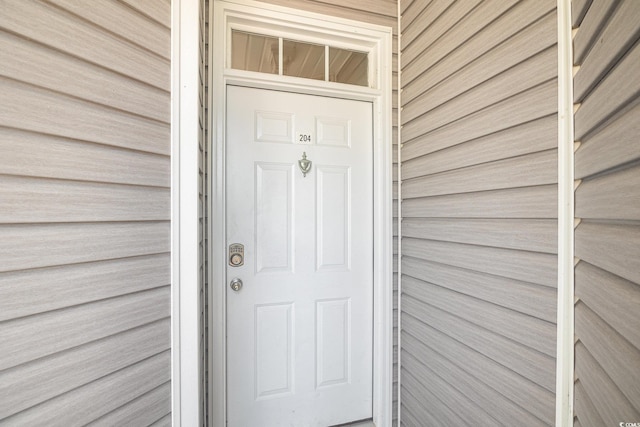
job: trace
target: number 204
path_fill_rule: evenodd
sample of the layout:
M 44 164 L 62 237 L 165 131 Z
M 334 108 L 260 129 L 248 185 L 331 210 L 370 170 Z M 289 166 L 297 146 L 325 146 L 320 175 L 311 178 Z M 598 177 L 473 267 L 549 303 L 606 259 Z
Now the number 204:
M 300 134 L 299 137 L 299 142 L 311 142 L 312 138 L 311 139 L 311 135 L 305 134 Z

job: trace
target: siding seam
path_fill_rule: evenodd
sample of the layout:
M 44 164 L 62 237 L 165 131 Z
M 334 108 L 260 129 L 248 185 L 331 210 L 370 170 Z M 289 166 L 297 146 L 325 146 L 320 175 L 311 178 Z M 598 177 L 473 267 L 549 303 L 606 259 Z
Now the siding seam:
M 401 135 L 402 131 L 402 81 L 401 77 L 402 71 L 402 22 L 401 0 L 397 0 L 397 54 L 398 58 L 397 67 L 397 84 L 398 88 L 397 101 L 397 153 L 397 226 L 397 255 L 398 259 L 397 264 L 397 351 L 397 385 L 396 389 L 397 397 L 397 426 L 401 426 L 402 422 L 401 414 L 402 412 L 401 390 L 402 382 L 401 378 L 402 328 L 402 139 Z

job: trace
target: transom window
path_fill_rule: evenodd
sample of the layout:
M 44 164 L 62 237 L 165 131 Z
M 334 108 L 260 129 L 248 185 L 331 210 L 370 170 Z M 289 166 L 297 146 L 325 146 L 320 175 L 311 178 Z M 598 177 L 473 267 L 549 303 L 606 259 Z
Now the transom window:
M 322 45 L 252 33 L 232 29 L 231 50 L 231 68 L 241 70 L 312 79 L 369 87 L 369 62 L 368 53 L 334 47 L 327 45 Z

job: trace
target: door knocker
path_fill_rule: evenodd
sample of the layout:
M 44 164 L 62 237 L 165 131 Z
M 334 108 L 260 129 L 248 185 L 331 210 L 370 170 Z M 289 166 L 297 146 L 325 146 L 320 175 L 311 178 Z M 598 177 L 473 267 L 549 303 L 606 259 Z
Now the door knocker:
M 311 170 L 312 162 L 313 161 L 308 160 L 306 154 L 306 152 L 303 152 L 302 159 L 298 161 L 299 166 L 302 173 L 303 173 L 303 177 L 306 177 L 306 174 Z

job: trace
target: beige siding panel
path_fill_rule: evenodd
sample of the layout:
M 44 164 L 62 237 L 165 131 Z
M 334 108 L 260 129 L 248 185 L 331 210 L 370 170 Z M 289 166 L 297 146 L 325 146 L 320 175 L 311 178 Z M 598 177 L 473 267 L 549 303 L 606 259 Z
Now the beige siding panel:
M 552 393 L 517 374 L 511 370 L 480 354 L 456 340 L 452 340 L 444 333 L 419 322 L 410 322 L 407 315 L 407 321 L 403 320 L 403 329 L 407 329 L 403 339 L 409 334 L 420 338 L 419 341 L 436 350 L 463 371 L 473 376 L 501 393 L 503 401 L 507 399 L 530 412 L 548 425 L 552 425 L 555 414 L 553 402 L 554 398 Z M 512 405 L 500 402 L 503 411 L 510 410 Z
M 556 333 L 555 324 L 518 313 L 517 312 L 464 295 L 460 295 L 450 290 L 422 281 L 409 277 L 403 277 L 403 292 L 417 300 L 421 303 L 436 307 L 459 318 L 503 336 L 523 345 L 542 352 L 551 358 L 555 357 L 556 349 Z M 406 311 L 410 313 L 408 306 Z
M 619 425 L 621 419 L 623 420 L 640 419 L 640 413 L 628 400 L 621 392 L 614 382 L 608 376 L 582 343 L 578 342 L 576 345 L 576 374 L 593 404 L 605 423 L 604 425 Z
M 575 114 L 575 138 L 579 141 L 621 109 L 636 99 L 640 93 L 640 78 L 628 78 L 628 76 L 636 76 L 640 65 L 640 45 L 630 51 L 589 95 L 581 105 Z M 622 80 L 626 84 L 621 84 Z
M 403 162 L 402 168 L 403 178 L 408 179 L 424 175 L 427 173 L 431 174 L 523 155 L 551 149 L 557 147 L 557 117 L 553 115 L 517 126 L 441 150 Z
M 0 77 L 0 89 L 5 99 L 0 105 L 0 114 L 3 126 L 33 131 L 69 138 L 82 140 L 167 155 L 171 152 L 168 142 L 170 138 L 170 128 L 168 124 L 147 119 L 36 87 Z
M 397 32 L 397 20 L 394 13 L 393 15 L 382 15 L 368 10 L 365 5 L 360 6 L 359 2 L 346 4 L 344 2 L 338 5 L 329 4 L 316 0 L 260 0 L 261 2 L 299 9 L 308 11 L 347 19 L 356 20 L 384 26 L 392 27 L 395 35 Z
M 420 411 L 424 411 L 424 405 L 421 399 L 418 399 L 412 396 L 410 391 L 403 387 L 403 395 L 406 394 L 406 399 L 404 396 L 402 401 L 403 405 L 402 420 L 402 426 L 417 427 L 421 427 L 425 422 L 428 425 L 437 425 L 437 421 L 431 421 L 433 418 L 427 418 L 423 415 L 414 415 L 410 410 Z M 407 405 L 412 405 L 412 408 L 407 408 Z
M 164 0 L 120 0 L 132 7 L 133 9 L 137 10 L 145 15 L 161 24 L 167 28 L 170 28 L 171 22 L 171 5 L 170 1 Z
M 166 123 L 170 123 L 170 108 L 166 91 L 152 87 L 144 83 L 67 54 L 55 51 L 41 44 L 4 32 L 0 32 L 0 75 L 19 81 L 48 89 L 98 104 L 107 106 Z M 91 4 L 80 2 L 76 4 Z M 148 108 L 151 104 L 155 108 Z
M 402 93 L 406 108 L 411 107 L 418 111 L 427 112 L 451 98 L 459 95 L 536 54 L 553 46 L 556 41 L 556 34 L 548 28 L 556 25 L 555 15 L 547 15 L 518 33 L 507 43 L 501 43 L 476 60 L 448 76 L 437 85 L 427 90 L 419 85 L 419 79 L 405 86 L 404 90 L 409 93 Z M 403 119 L 413 118 L 403 109 Z
M 576 63 L 582 63 L 574 79 L 575 100 L 582 101 L 575 115 L 575 138 L 581 142 L 575 157 L 576 177 L 581 180 L 575 192 L 576 215 L 581 221 L 575 231 L 575 254 L 579 259 L 575 268 L 576 300 L 575 315 L 576 345 L 576 377 L 582 389 L 576 396 L 576 415 L 584 425 L 593 424 L 592 420 L 602 420 L 602 424 L 617 424 L 623 420 L 640 418 L 640 350 L 639 319 L 637 307 L 640 302 L 640 212 L 637 201 L 640 148 L 638 144 L 640 81 L 637 71 L 640 65 L 639 26 L 640 6 L 639 2 L 622 0 L 617 2 L 593 1 L 576 35 Z
M 0 371 L 47 356 L 96 340 L 153 322 L 170 316 L 170 288 L 165 287 L 77 306 L 6 322 L 0 331 L 0 340 L 5 348 L 0 357 Z M 37 346 L 32 345 L 37 342 Z
M 416 86 L 427 88 L 431 87 L 451 74 L 460 69 L 519 32 L 524 28 L 544 15 L 554 10 L 556 3 L 550 0 L 523 0 L 505 13 L 503 7 L 509 3 L 499 1 L 483 2 L 481 7 L 476 9 L 457 25 L 456 31 L 438 40 L 438 42 L 427 49 L 426 47 L 417 60 L 404 70 L 402 75 L 403 85 L 407 85 L 420 76 L 424 78 Z M 406 60 L 403 53 L 403 64 L 410 64 Z M 422 74 L 428 69 L 429 73 Z
M 406 387 L 403 382 L 402 392 L 404 396 L 402 400 L 403 405 L 402 414 L 402 426 L 416 427 L 420 427 L 423 425 L 437 425 L 438 422 L 434 415 L 427 412 L 423 399 L 414 397 L 412 393 L 420 393 L 412 387 Z M 416 380 L 407 371 L 406 375 L 410 377 L 411 384 L 415 384 Z M 405 371 L 403 368 L 403 375 L 405 375 Z M 407 406 L 411 405 L 410 408 Z
M 167 415 L 158 420 L 149 426 L 152 427 L 171 427 L 172 425 L 172 416 L 171 414 L 167 414 Z
M 591 219 L 626 220 L 640 220 L 640 166 L 636 166 L 585 181 L 578 187 L 575 193 L 576 203 L 576 217 Z
M 620 4 L 602 32 L 597 43 L 595 43 L 574 78 L 574 96 L 575 102 L 581 102 L 588 93 L 602 78 L 612 65 L 616 63 L 626 52 L 632 44 L 636 42 L 640 36 L 640 24 L 638 20 L 640 16 L 640 2 L 633 0 L 626 0 L 621 3 L 612 1 L 613 5 Z M 576 38 L 584 32 L 582 26 L 576 35 Z M 589 10 L 600 10 L 602 7 L 594 7 Z M 580 59 L 576 56 L 575 63 L 581 63 Z
M 584 140 L 575 154 L 575 173 L 578 180 L 617 166 L 622 164 L 640 159 L 640 104 L 638 104 L 601 131 Z
M 634 346 L 626 340 L 611 327 L 604 322 L 584 304 L 579 302 L 575 308 L 575 315 L 576 335 L 580 337 L 581 342 L 620 390 L 631 403 L 640 403 L 640 370 L 629 368 L 640 365 L 640 349 Z
M 557 221 L 553 220 L 490 219 L 422 219 L 403 218 L 403 236 L 415 238 L 444 241 L 471 244 L 476 245 L 525 250 L 548 253 L 557 253 Z
M 53 6 L 31 0 L 5 1 L 2 6 L 3 10 L 0 16 L 0 28 L 22 35 L 49 47 L 75 56 L 103 67 L 142 81 L 152 86 L 168 91 L 170 87 L 170 72 L 169 61 L 159 57 L 114 35 Z
M 165 351 L 147 359 L 54 398 L 19 413 L 5 420 L 8 425 L 19 425 L 30 426 L 41 425 L 43 417 L 46 413 L 47 427 L 67 427 L 71 424 L 83 425 L 115 409 L 170 380 L 171 356 L 169 351 Z
M 59 265 L 164 253 L 170 250 L 169 234 L 170 226 L 168 222 L 140 223 L 92 223 L 37 225 L 0 225 L 0 233 L 3 237 L 0 241 L 0 272 L 49 267 Z
M 403 365 L 402 375 L 403 377 L 402 385 L 403 393 L 403 400 L 402 425 L 406 425 L 405 415 L 408 411 L 403 405 L 411 405 L 411 426 L 419 426 L 423 424 L 430 425 L 437 425 L 442 422 L 446 425 L 464 425 L 462 420 L 452 411 L 447 408 L 437 404 L 438 400 L 434 397 L 433 393 L 421 386 L 419 380 L 412 374 L 413 370 L 406 370 Z M 424 401 L 434 402 L 428 408 L 424 405 Z M 403 359 L 406 353 L 403 349 Z M 443 414 L 443 409 L 446 410 Z
M 421 365 L 427 366 L 440 377 L 449 377 L 450 384 L 458 389 L 470 401 L 474 402 L 485 411 L 512 425 L 543 426 L 542 422 L 529 413 L 500 394 L 495 390 L 459 368 L 419 339 L 420 333 L 418 327 L 412 329 L 416 334 L 415 338 L 412 334 L 405 333 L 403 337 L 411 351 L 406 352 L 407 359 L 402 360 L 407 362 L 406 369 L 413 371 L 412 367 L 417 365 L 418 360 L 411 354 L 419 354 Z M 408 316 L 407 323 L 412 324 L 417 321 Z M 510 409 L 505 411 L 503 405 L 507 405 Z M 492 425 L 498 425 L 496 420 Z
M 468 12 L 478 4 L 478 0 L 472 0 L 461 3 L 453 0 L 435 0 L 425 7 L 416 19 L 409 25 L 404 25 L 401 40 L 403 54 L 407 54 L 407 64 L 415 57 L 410 52 L 416 50 L 416 47 L 428 45 L 432 43 L 436 40 L 465 15 L 464 11 Z M 414 47 L 408 47 L 413 43 L 415 43 Z
M 408 27 L 413 20 L 423 11 L 425 7 L 429 5 L 433 0 L 404 0 L 399 2 L 400 6 L 401 17 L 403 21 L 403 27 Z
M 164 254 L 89 263 L 0 274 L 0 322 L 18 318 L 115 297 L 125 294 L 143 291 L 170 284 L 170 255 Z
M 492 248 L 454 243 L 423 240 L 408 238 L 403 238 L 403 255 L 462 268 L 470 269 L 486 273 L 551 287 L 556 287 L 557 258 L 553 255 L 534 252 L 528 252 L 497 248 Z
M 575 255 L 591 264 L 608 271 L 633 282 L 640 283 L 640 225 L 627 225 L 592 223 L 583 221 L 576 229 L 575 236 Z
M 412 373 L 407 375 L 409 380 L 406 385 L 408 389 L 416 389 L 416 393 L 429 402 L 429 412 L 437 418 L 438 424 L 455 425 L 496 425 L 496 420 L 489 415 L 484 408 L 478 405 L 475 401 L 467 399 L 459 390 L 438 376 L 434 369 L 419 361 L 411 354 L 411 350 L 421 356 L 422 348 L 416 349 L 411 347 L 412 341 L 407 343 L 404 360 L 406 364 L 406 371 Z M 428 388 L 423 384 L 430 384 Z M 437 394 L 435 390 L 441 391 Z
M 449 385 L 438 380 L 429 369 L 425 369 L 424 365 L 418 362 L 407 350 L 403 350 L 403 358 L 409 362 L 408 369 L 403 369 L 404 375 L 402 385 L 411 396 L 419 396 L 418 401 L 425 401 L 429 402 L 429 407 L 424 409 L 422 413 L 416 414 L 422 423 L 428 420 L 427 425 L 436 425 L 440 423 L 444 425 L 468 425 L 468 421 L 460 409 L 469 407 L 470 401 L 465 404 L 453 404 L 450 397 L 453 393 Z M 488 417 L 485 413 L 478 414 L 478 418 L 486 423 Z M 424 387 L 428 382 L 434 384 L 434 388 Z M 435 391 L 436 387 L 440 389 L 440 394 Z M 433 424 L 431 420 L 435 421 Z
M 98 221 L 149 221 L 170 219 L 170 190 L 165 188 L 144 187 L 114 184 L 102 184 L 71 181 L 52 180 L 27 177 L 3 177 L 4 186 L 0 187 L 0 198 L 3 202 L 4 209 L 0 210 L 0 222 L 4 224 L 19 223 L 93 222 Z
M 429 3 L 434 0 L 427 0 L 419 2 L 420 1 L 414 0 L 408 0 L 400 2 L 399 3 L 399 10 L 401 14 L 401 17 L 405 17 L 404 16 L 410 6 L 415 6 L 420 5 L 423 7 L 429 4 Z M 417 14 L 421 11 L 419 10 L 415 12 Z
M 168 156 L 146 153 L 96 144 L 77 141 L 42 134 L 0 127 L 0 149 L 4 161 L 0 163 L 0 174 L 96 182 L 127 184 L 156 187 L 170 187 L 170 160 Z
M 557 83 L 553 80 L 519 94 L 436 130 L 426 135 L 421 135 L 419 129 L 415 129 L 412 134 L 406 135 L 403 129 L 403 139 L 405 144 L 402 158 L 407 160 L 496 132 L 552 114 L 557 111 Z
M 116 0 L 93 0 L 89 3 L 75 0 L 50 0 L 48 1 L 99 26 L 152 52 L 157 55 L 169 60 L 171 59 L 170 45 L 171 33 L 170 29 L 150 20 L 145 16 L 131 13 L 131 8 Z
M 397 12 L 397 2 L 393 0 L 357 0 L 349 3 L 349 7 L 359 11 L 366 10 L 380 15 L 391 16 L 396 16 Z M 340 0 L 315 0 L 316 2 L 341 7 L 345 7 L 345 2 Z
M 576 427 L 579 419 L 584 427 L 600 427 L 606 425 L 598 413 L 595 409 L 593 404 L 589 398 L 580 381 L 576 381 L 574 387 L 574 400 L 576 419 L 576 423 L 574 423 L 574 427 Z
M 437 62 L 471 38 L 478 32 L 485 28 L 489 23 L 514 4 L 514 0 L 501 1 L 489 0 L 480 3 L 478 7 L 465 16 L 458 16 L 459 20 L 456 25 L 456 30 L 444 34 L 441 38 L 434 40 L 431 44 L 425 43 L 414 43 L 403 50 L 403 62 L 408 65 L 408 70 L 419 70 L 426 71 Z M 407 77 L 407 82 L 410 82 L 416 77 L 412 71 Z
M 0 425 L 84 425 L 170 381 L 170 169 L 170 29 L 149 18 L 153 10 L 160 11 L 167 26 L 171 21 L 170 2 L 163 0 L 137 1 L 140 11 L 118 0 L 74 1 L 0 0 L 0 114 L 0 196 L 4 209 L 0 209 L 0 340 L 7 348 L 0 356 Z M 165 389 L 163 399 L 170 399 L 170 389 Z M 164 353 L 161 364 L 155 356 Z
M 0 373 L 0 394 L 3 398 L 0 402 L 0 419 L 14 414 L 66 392 L 91 382 L 169 349 L 170 343 L 170 320 L 166 319 L 101 340 L 97 341 L 27 364 Z
M 455 50 L 436 64 L 427 72 L 420 73 L 412 82 L 406 79 L 405 73 L 412 70 L 410 66 L 407 71 L 403 71 L 403 101 L 409 102 L 429 90 L 436 90 L 442 84 L 448 84 L 449 79 L 455 79 L 456 83 L 452 85 L 452 91 L 455 86 L 466 87 L 466 83 L 454 78 L 458 72 L 464 73 L 467 68 L 485 68 L 490 71 L 495 68 L 502 70 L 515 59 L 523 60 L 521 53 L 510 52 L 512 42 L 518 47 L 521 43 L 523 37 L 535 32 L 534 38 L 546 44 L 549 39 L 556 40 L 556 22 L 555 13 L 551 12 L 532 24 L 524 24 L 522 31 L 512 33 L 508 43 L 504 43 L 503 34 L 493 34 L 483 31 L 472 38 L 466 44 Z M 502 18 L 495 22 L 502 26 L 511 25 L 511 22 L 503 22 Z M 535 8 L 543 3 L 531 2 L 526 4 Z M 521 5 L 516 5 L 508 15 L 512 12 L 516 14 Z M 443 95 L 443 101 L 437 100 L 436 104 L 442 102 L 452 95 Z M 482 76 L 486 72 L 478 70 L 478 76 Z M 526 51 L 520 45 L 519 50 Z M 531 41 L 532 46 L 538 42 Z
M 167 382 L 156 388 L 102 417 L 88 424 L 88 426 L 114 426 L 118 425 L 141 426 L 147 426 L 164 417 L 171 412 L 171 383 Z
M 516 373 L 551 392 L 555 390 L 555 377 L 554 372 L 555 358 L 544 354 L 496 333 L 488 331 L 484 326 L 483 322 L 470 322 L 441 309 L 435 305 L 427 304 L 414 298 L 410 291 L 405 302 L 407 303 L 406 314 L 419 320 L 430 327 L 442 332 L 454 340 L 465 343 L 468 347 L 503 366 L 508 367 Z
M 443 126 L 496 103 L 515 96 L 521 92 L 555 78 L 557 74 L 557 51 L 551 47 L 539 53 L 525 61 L 474 87 L 452 99 L 442 104 L 425 114 L 422 106 L 409 104 L 404 107 L 402 118 L 404 123 L 403 132 L 407 132 L 412 135 L 416 132 L 423 134 Z M 441 95 L 439 97 L 433 99 L 444 99 Z M 414 128 L 420 129 L 415 132 Z
M 403 196 L 410 198 L 463 193 L 521 187 L 536 186 L 550 184 L 557 182 L 557 173 L 555 169 L 557 162 L 557 153 L 554 149 L 547 151 L 514 158 L 484 164 L 403 181 Z
M 557 214 L 557 186 L 553 185 L 542 186 L 459 194 L 413 199 L 404 199 L 404 193 L 402 203 L 403 217 L 421 217 L 482 218 L 555 218 Z
M 580 261 L 576 267 L 575 273 L 576 293 L 582 302 L 588 306 L 603 322 L 611 326 L 614 330 L 638 349 L 640 349 L 640 330 L 637 323 L 637 310 L 640 305 L 640 286 L 593 266 L 585 261 Z M 583 325 L 576 325 L 582 330 Z
M 596 0 L 592 7 L 584 8 L 585 15 L 580 25 L 580 31 L 577 32 L 573 40 L 574 64 L 582 64 L 583 60 L 593 45 L 596 39 L 599 35 L 608 18 L 616 7 L 620 2 L 620 0 Z
M 574 28 L 579 26 L 581 23 L 591 4 L 592 0 L 571 0 L 571 9 L 572 25 Z
M 554 301 L 557 297 L 556 291 L 551 288 L 506 278 L 499 277 L 466 269 L 459 268 L 437 263 L 406 257 L 403 260 L 403 274 L 418 279 L 429 282 L 447 289 L 501 306 L 552 323 L 556 321 L 556 311 L 550 302 Z

